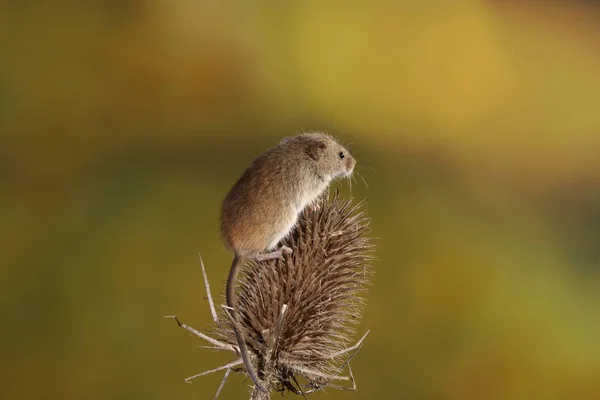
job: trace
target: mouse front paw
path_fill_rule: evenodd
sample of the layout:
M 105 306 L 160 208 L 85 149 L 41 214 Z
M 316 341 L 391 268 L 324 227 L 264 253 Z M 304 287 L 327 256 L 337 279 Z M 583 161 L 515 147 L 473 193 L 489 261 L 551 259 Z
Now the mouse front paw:
M 284 245 L 282 246 L 281 246 L 279 250 L 280 250 L 282 254 L 288 254 L 288 255 L 293 253 L 293 250 L 289 247 Z
M 311 203 L 306 206 L 306 213 L 309 214 L 316 213 L 321 207 L 319 203 L 315 202 Z

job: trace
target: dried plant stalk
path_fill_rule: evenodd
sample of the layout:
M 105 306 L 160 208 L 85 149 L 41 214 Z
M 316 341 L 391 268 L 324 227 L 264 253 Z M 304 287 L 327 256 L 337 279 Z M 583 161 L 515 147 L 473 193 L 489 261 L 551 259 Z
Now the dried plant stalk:
M 338 386 L 345 381 L 354 381 L 348 362 L 364 342 L 366 334 L 354 345 L 350 345 L 355 326 L 361 319 L 365 303 L 364 296 L 371 278 L 374 246 L 369 234 L 370 221 L 361 202 L 355 203 L 352 198 L 342 199 L 337 192 L 333 197 L 327 195 L 318 200 L 314 206 L 302 213 L 295 229 L 281 244 L 288 246 L 294 251 L 283 260 L 244 261 L 236 293 L 241 333 L 245 338 L 254 367 L 265 387 L 272 391 L 290 391 L 296 394 L 307 394 L 327 386 L 337 388 L 356 388 Z M 221 320 L 215 315 L 214 338 L 209 338 L 214 349 L 239 351 L 230 315 L 226 308 L 220 313 Z M 231 369 L 246 373 L 239 359 L 219 369 L 227 369 L 226 377 Z M 268 395 L 255 388 L 252 399 L 267 399 Z M 187 330 L 206 340 L 206 336 L 179 322 Z M 345 366 L 349 369 L 350 377 L 338 375 Z

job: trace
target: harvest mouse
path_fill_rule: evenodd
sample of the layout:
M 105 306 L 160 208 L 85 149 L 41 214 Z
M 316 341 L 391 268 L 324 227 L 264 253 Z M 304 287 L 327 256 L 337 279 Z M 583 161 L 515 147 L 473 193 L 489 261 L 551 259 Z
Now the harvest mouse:
M 276 249 L 279 242 L 290 233 L 303 209 L 319 197 L 329 185 L 332 180 L 338 177 L 348 177 L 352 174 L 356 161 L 349 152 L 330 135 L 318 132 L 311 132 L 285 138 L 276 146 L 263 153 L 253 161 L 230 190 L 223 201 L 220 220 L 222 237 L 228 249 L 235 252 L 226 287 L 226 301 L 233 314 L 234 329 L 242 357 L 248 374 L 260 390 L 267 392 L 251 366 L 245 340 L 239 330 L 239 316 L 236 309 L 234 293 L 242 258 L 252 259 L 258 261 L 278 258 L 283 260 L 283 255 L 291 253 L 291 248 L 284 246 Z

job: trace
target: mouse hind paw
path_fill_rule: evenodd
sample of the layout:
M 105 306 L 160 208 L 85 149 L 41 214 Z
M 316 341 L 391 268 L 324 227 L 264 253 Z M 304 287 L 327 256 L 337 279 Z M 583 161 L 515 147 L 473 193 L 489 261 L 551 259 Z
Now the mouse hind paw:
M 257 261 L 264 261 L 268 260 L 277 259 L 284 260 L 284 254 L 291 254 L 293 251 L 290 247 L 286 246 L 281 246 L 281 247 L 274 251 L 266 253 L 263 253 L 256 255 L 254 259 Z

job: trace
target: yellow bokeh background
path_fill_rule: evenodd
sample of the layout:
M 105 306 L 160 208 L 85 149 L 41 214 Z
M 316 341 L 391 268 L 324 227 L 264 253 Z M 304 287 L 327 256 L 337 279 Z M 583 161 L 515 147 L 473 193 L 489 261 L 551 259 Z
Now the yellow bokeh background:
M 186 386 L 184 378 L 228 362 L 231 356 L 194 347 L 203 343 L 160 316 L 174 314 L 200 330 L 211 322 L 197 257 L 201 251 L 219 304 L 231 256 L 218 240 L 219 205 L 229 186 L 255 156 L 284 137 L 309 128 L 328 131 L 350 147 L 358 161 L 356 178 L 351 187 L 341 181 L 334 186 L 367 202 L 378 247 L 375 275 L 359 332 L 372 331 L 353 364 L 358 393 L 328 389 L 313 398 L 494 399 L 599 399 L 600 391 L 600 4 L 596 1 L 497 1 L 443 0 L 348 2 L 299 1 L 269 2 L 181 0 L 169 2 L 126 0 L 85 2 L 1 1 L 0 5 L 0 310 L 2 317 L 0 348 L 2 397 L 9 399 L 119 399 L 212 398 L 222 375 L 205 376 Z M 245 398 L 248 389 L 240 376 L 231 376 L 221 399 Z

